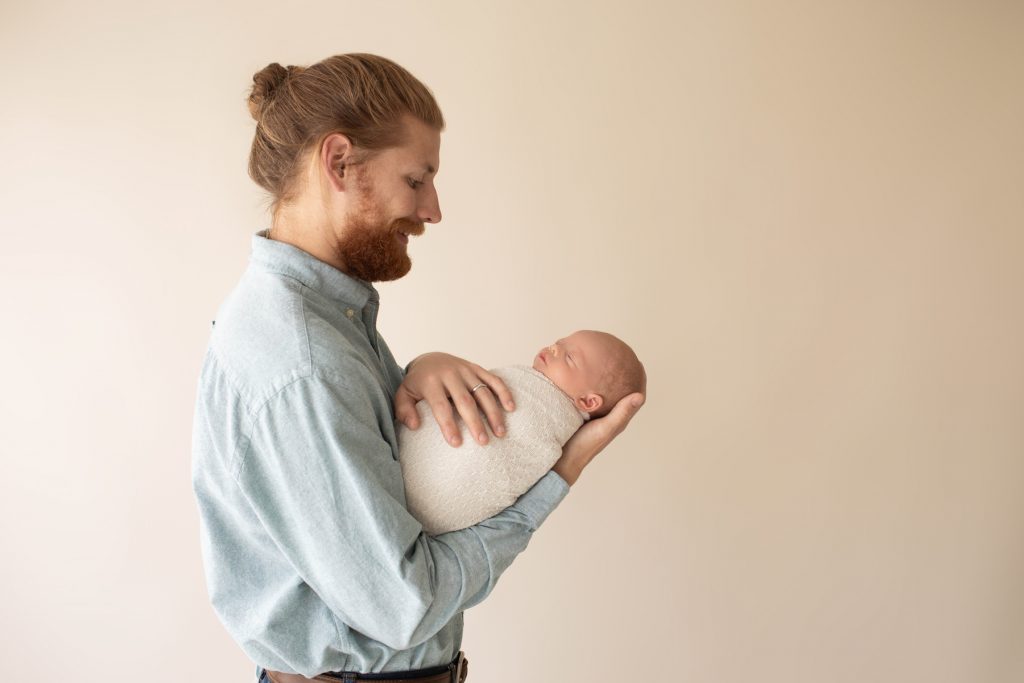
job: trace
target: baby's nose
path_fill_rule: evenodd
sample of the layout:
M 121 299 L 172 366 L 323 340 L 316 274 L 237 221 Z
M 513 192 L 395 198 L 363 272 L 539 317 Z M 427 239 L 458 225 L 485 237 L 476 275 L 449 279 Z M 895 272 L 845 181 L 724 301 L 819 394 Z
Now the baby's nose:
M 549 352 L 552 356 L 553 357 L 557 357 L 558 353 L 558 349 L 556 345 L 553 345 L 548 348 Z

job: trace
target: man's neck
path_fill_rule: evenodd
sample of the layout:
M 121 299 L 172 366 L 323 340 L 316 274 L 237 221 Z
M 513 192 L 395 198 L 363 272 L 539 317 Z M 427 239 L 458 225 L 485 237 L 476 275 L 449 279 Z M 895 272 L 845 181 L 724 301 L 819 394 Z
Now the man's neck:
M 329 224 L 322 215 L 315 215 L 315 212 L 301 211 L 293 207 L 288 210 L 281 210 L 275 215 L 270 228 L 267 233 L 268 238 L 293 246 L 306 252 L 321 261 L 347 274 L 345 263 L 337 249 L 333 232 Z

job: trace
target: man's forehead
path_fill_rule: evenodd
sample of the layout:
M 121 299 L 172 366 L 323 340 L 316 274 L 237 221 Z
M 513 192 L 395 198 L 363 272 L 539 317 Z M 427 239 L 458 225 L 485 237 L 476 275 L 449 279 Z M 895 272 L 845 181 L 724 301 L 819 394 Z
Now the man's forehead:
M 382 150 L 374 156 L 378 163 L 397 168 L 404 172 L 409 172 L 419 174 L 436 175 L 440 164 L 436 154 L 417 146 L 409 141 L 402 144 Z
M 411 168 L 416 171 L 431 175 L 435 175 L 438 171 L 440 165 L 437 150 L 433 150 L 425 149 L 418 145 L 411 144 L 400 147 L 395 150 L 398 162 Z
M 432 127 L 417 119 L 406 116 L 404 122 L 406 131 L 405 142 L 400 148 L 404 159 L 407 163 L 412 163 L 422 168 L 425 173 L 436 175 L 439 165 L 440 132 Z

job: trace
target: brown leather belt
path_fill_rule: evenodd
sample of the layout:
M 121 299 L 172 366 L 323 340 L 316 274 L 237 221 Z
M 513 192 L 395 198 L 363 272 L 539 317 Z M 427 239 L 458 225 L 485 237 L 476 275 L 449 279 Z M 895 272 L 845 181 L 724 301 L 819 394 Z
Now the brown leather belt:
M 335 672 L 323 673 L 311 679 L 300 675 L 266 670 L 267 678 L 273 683 L 301 683 L 312 681 L 323 683 L 347 683 L 351 681 L 367 681 L 371 680 L 377 683 L 409 683 L 413 681 L 420 683 L 463 683 L 468 675 L 468 661 L 461 650 L 455 659 L 441 672 L 435 673 L 436 669 L 432 670 L 420 670 L 426 672 L 421 677 L 416 671 L 404 672 L 386 672 L 379 674 L 362 674 L 354 672 Z M 386 678 L 390 673 L 395 678 Z

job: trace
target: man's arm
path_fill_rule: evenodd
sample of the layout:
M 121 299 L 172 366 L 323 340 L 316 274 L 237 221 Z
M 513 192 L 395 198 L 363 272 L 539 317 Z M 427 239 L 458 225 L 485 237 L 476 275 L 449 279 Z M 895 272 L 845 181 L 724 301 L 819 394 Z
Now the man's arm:
M 299 379 L 283 389 L 256 414 L 249 448 L 237 465 L 237 480 L 268 533 L 302 578 L 346 625 L 395 649 L 406 649 L 429 639 L 457 614 L 484 599 L 536 529 L 566 494 L 569 487 L 555 474 L 549 473 L 511 507 L 478 525 L 435 537 L 424 535 L 418 522 L 406 511 L 400 468 L 387 441 L 382 438 L 377 416 L 355 381 L 333 376 Z

